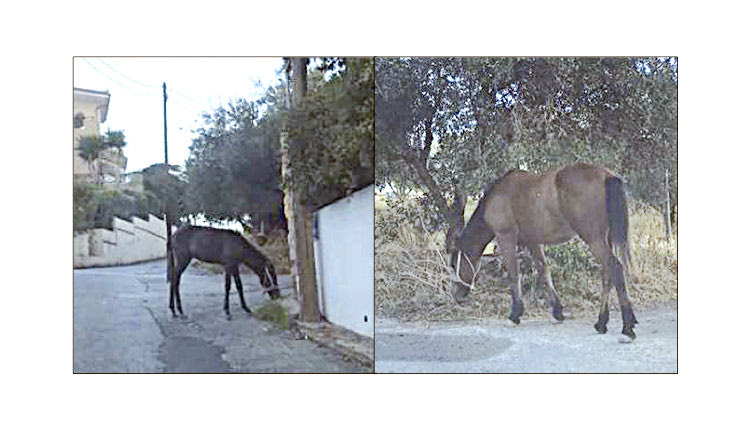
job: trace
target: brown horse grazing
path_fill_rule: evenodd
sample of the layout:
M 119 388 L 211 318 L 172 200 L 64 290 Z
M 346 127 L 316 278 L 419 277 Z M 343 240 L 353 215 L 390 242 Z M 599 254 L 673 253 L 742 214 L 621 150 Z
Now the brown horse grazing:
M 225 290 L 224 311 L 230 317 L 229 304 L 229 295 L 232 276 L 239 295 L 242 308 L 247 312 L 251 312 L 244 299 L 243 288 L 239 272 L 239 265 L 244 264 L 251 268 L 259 278 L 264 292 L 267 292 L 272 299 L 276 299 L 280 297 L 276 274 L 273 264 L 264 254 L 242 237 L 239 233 L 229 230 L 195 226 L 187 226 L 181 228 L 172 235 L 172 245 L 170 258 L 173 258 L 173 268 L 170 278 L 170 291 L 169 308 L 176 317 L 175 301 L 179 312 L 183 314 L 179 291 L 180 277 L 193 258 L 206 262 L 220 264 L 225 267 Z
M 477 272 L 481 254 L 493 237 L 497 239 L 504 265 L 510 276 L 512 301 L 509 319 L 513 325 L 518 325 L 524 310 L 521 294 L 521 277 L 518 273 L 516 246 L 521 245 L 530 249 L 540 278 L 544 278 L 552 304 L 551 322 L 558 323 L 563 321 L 562 308 L 545 261 L 543 245 L 562 243 L 577 235 L 586 242 L 602 267 L 602 283 L 601 308 L 595 328 L 599 333 L 605 333 L 609 318 L 608 295 L 613 283 L 617 292 L 623 320 L 622 342 L 629 342 L 636 337 L 633 328 L 637 322 L 628 295 L 625 272 L 630 263 L 627 204 L 622 180 L 606 169 L 586 164 L 576 164 L 537 174 L 521 171 L 511 171 L 487 186 L 484 195 L 458 240 L 451 259 L 451 266 L 455 273 L 452 291 L 454 298 L 460 303 L 468 303 L 470 290 Z M 615 256 L 619 250 L 620 260 Z

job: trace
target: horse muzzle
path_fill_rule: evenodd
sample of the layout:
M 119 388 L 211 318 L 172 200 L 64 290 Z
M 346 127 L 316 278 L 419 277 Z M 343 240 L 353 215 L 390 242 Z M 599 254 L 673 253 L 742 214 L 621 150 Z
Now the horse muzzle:
M 466 286 L 454 283 L 451 289 L 452 296 L 457 303 L 461 306 L 469 306 L 471 303 L 471 298 L 470 289 Z

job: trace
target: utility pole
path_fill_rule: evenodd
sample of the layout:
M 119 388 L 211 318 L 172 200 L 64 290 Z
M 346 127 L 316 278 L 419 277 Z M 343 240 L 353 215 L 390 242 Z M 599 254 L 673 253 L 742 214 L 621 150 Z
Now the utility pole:
M 167 276 L 167 281 L 170 282 L 173 269 L 173 260 L 171 257 L 171 224 L 172 224 L 169 212 L 168 196 L 163 202 L 165 210 L 166 236 Z M 163 86 L 163 101 L 164 123 L 164 134 L 165 178 L 168 178 L 169 172 L 167 137 L 167 109 L 166 105 L 167 101 L 166 83 L 164 81 Z

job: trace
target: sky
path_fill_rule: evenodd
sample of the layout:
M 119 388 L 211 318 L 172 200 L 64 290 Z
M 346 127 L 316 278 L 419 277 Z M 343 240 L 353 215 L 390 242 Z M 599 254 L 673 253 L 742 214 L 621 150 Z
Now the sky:
M 202 125 L 201 112 L 212 112 L 217 108 L 240 98 L 254 100 L 262 96 L 267 88 L 282 79 L 276 72 L 282 68 L 282 58 L 260 57 L 74 57 L 73 62 L 74 87 L 100 91 L 110 91 L 110 100 L 107 120 L 99 125 L 102 134 L 109 129 L 124 131 L 126 144 L 124 149 L 125 155 L 128 159 L 126 172 L 138 171 L 153 164 L 164 162 L 164 115 L 162 83 L 167 83 L 167 128 L 169 164 L 182 166 L 188 157 L 194 130 Z

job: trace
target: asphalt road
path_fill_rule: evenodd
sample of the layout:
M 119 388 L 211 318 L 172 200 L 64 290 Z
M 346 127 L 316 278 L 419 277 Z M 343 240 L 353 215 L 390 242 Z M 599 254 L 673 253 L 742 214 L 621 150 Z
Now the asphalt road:
M 306 340 L 296 340 L 286 331 L 274 330 L 270 324 L 247 314 L 241 309 L 234 285 L 230 297 L 232 319 L 228 320 L 223 310 L 224 275 L 209 275 L 191 267 L 183 274 L 180 287 L 184 317 L 173 317 L 168 309 L 169 289 L 165 279 L 166 261 L 161 260 L 138 265 L 74 270 L 74 373 L 216 373 L 237 372 L 260 373 L 349 373 L 370 371 L 357 363 L 345 360 L 340 355 Z M 242 274 L 245 298 L 251 309 L 269 298 L 265 295 L 261 296 L 257 276 Z M 290 280 L 285 276 L 278 276 L 283 294 Z
M 628 373 L 677 373 L 677 314 L 676 303 L 636 313 L 639 323 L 636 327 L 637 339 L 631 344 L 622 344 L 618 342 L 621 325 L 619 310 L 611 313 L 607 334 L 599 334 L 592 328 L 597 315 L 577 315 L 561 324 L 553 325 L 545 319 L 523 320 L 518 327 L 505 327 L 504 321 L 492 320 L 457 323 L 404 323 L 377 317 L 375 329 L 375 373 Z

